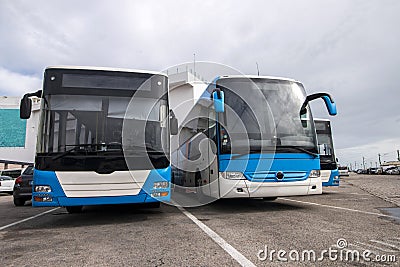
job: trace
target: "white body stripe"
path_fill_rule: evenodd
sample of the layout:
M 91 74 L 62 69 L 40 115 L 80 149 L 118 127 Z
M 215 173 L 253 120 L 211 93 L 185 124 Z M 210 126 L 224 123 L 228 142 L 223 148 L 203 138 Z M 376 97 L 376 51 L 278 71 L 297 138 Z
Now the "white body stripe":
M 331 170 L 321 170 L 320 173 L 321 178 L 322 182 L 328 182 L 331 174 Z
M 119 171 L 108 174 L 99 174 L 95 172 L 56 172 L 56 175 L 67 197 L 93 197 L 112 196 L 135 195 L 139 193 L 145 182 L 151 170 L 138 170 L 136 171 Z

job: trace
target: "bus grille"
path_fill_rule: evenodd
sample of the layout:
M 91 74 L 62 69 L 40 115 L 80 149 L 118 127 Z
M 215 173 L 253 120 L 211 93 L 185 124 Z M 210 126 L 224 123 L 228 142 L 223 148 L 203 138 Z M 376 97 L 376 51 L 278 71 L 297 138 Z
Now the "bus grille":
M 141 170 L 139 171 L 126 171 L 116 172 L 109 174 L 99 174 L 95 172 L 56 172 L 57 177 L 67 197 L 92 197 L 115 196 L 138 195 L 151 170 Z
M 307 172 L 291 171 L 282 171 L 284 175 L 284 178 L 280 180 L 276 178 L 276 173 L 277 175 L 278 171 L 261 171 L 259 172 L 245 172 L 244 175 L 248 180 L 255 182 L 274 182 L 279 181 L 284 182 L 299 181 L 306 180 L 307 178 Z

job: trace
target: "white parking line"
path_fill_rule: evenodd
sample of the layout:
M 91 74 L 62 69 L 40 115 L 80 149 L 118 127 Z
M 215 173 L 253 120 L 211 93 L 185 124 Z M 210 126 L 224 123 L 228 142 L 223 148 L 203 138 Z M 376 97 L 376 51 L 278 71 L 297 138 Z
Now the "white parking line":
M 400 218 L 400 217 L 392 216 L 379 213 L 365 211 L 348 208 L 334 206 L 316 203 L 303 201 L 296 200 L 292 199 L 284 198 L 279 198 L 277 199 L 293 202 L 300 203 L 304 204 L 317 206 L 330 208 L 335 209 L 343 210 L 348 211 L 356 212 L 365 214 L 378 216 L 381 217 L 385 217 L 399 220 Z
M 334 201 L 358 201 L 367 200 L 371 200 L 371 198 L 353 198 L 349 199 L 343 198 L 332 198 L 329 200 Z
M 349 244 L 349 248 L 350 246 L 355 247 L 361 249 L 365 251 L 365 250 L 369 250 L 372 254 L 376 255 L 380 255 L 381 253 L 376 250 L 369 248 L 371 246 L 367 245 L 367 246 L 363 243 L 356 242 L 354 243 Z M 381 248 L 380 251 L 382 251 Z M 365 245 L 362 245 L 363 244 Z
M 382 241 L 376 240 L 370 240 L 370 242 L 372 242 L 387 246 L 395 249 L 398 251 L 400 251 L 400 248 L 397 246 L 396 245 L 387 243 Z
M 60 208 L 61 207 L 57 207 L 57 208 L 52 209 L 38 214 L 27 218 L 10 224 L 0 227 L 0 231 L 1 231 L 8 228 L 24 222 L 31 220 L 44 215 L 51 212 L 56 210 Z
M 254 264 L 227 242 L 220 236 L 215 232 L 199 220 L 193 215 L 189 212 L 183 208 L 179 206 L 177 206 L 178 209 L 191 220 L 202 230 L 215 242 L 223 249 L 234 259 L 242 266 L 251 267 L 255 267 L 256 265 Z
M 371 244 L 360 242 L 355 242 L 355 244 L 360 245 L 364 246 L 363 247 L 363 248 L 368 247 L 370 247 L 374 249 L 377 249 L 384 252 L 389 253 L 394 253 L 398 251 L 389 250 L 385 248 L 379 247 Z M 378 255 L 380 254 L 375 254 Z
M 370 196 L 369 194 L 361 193 L 353 192 L 349 192 L 345 194 L 357 195 Z

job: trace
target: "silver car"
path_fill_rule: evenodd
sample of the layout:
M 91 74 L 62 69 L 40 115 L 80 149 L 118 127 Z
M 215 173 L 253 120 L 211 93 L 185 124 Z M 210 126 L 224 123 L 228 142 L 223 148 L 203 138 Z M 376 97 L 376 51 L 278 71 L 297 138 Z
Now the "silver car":
M 349 174 L 348 167 L 346 166 L 340 166 L 342 167 L 338 167 L 339 175 L 340 176 L 349 176 Z
M 7 176 L 0 176 L 0 193 L 7 193 L 12 194 L 13 192 L 14 185 L 15 181 L 16 180 L 11 177 Z

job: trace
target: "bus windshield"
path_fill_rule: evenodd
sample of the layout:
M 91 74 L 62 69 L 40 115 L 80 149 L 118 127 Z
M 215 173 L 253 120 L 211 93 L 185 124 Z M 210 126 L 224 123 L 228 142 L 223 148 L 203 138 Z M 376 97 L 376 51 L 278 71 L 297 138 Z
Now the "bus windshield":
M 218 80 L 217 85 L 225 93 L 225 103 L 229 108 L 226 109 L 226 116 L 222 119 L 223 128 L 221 131 L 221 153 L 242 153 L 246 149 L 252 152 L 260 152 L 261 148 L 266 149 L 276 149 L 277 152 L 299 152 L 306 150 L 317 154 L 317 149 L 314 125 L 311 113 L 308 108 L 307 113 L 301 116 L 299 112 L 306 96 L 304 88 L 300 83 L 284 80 L 257 78 L 250 79 L 246 78 L 225 78 Z
M 155 83 L 149 79 L 148 86 L 145 85 L 143 90 L 137 91 L 139 87 L 146 83 L 144 77 L 135 78 L 133 73 L 125 77 L 119 77 L 117 73 L 104 75 L 99 71 L 93 72 L 89 74 L 65 74 L 59 75 L 46 72 L 42 105 L 42 116 L 38 144 L 37 164 L 39 169 L 66 170 L 97 170 L 104 160 L 113 161 L 113 170 L 123 170 L 127 169 L 125 162 L 123 149 L 127 149 L 126 142 L 123 148 L 123 130 L 124 124 L 128 124 L 130 130 L 126 140 L 129 140 L 130 155 L 137 158 L 137 169 L 150 168 L 150 164 L 155 162 L 155 167 L 166 168 L 169 163 L 164 152 L 169 150 L 168 144 L 169 136 L 166 121 L 166 109 L 168 103 L 166 77 L 160 76 L 153 78 L 159 80 Z M 57 77 L 62 77 L 58 84 L 52 84 L 57 81 Z M 150 158 L 152 162 L 146 161 L 146 158 Z
M 321 169 L 326 170 L 333 170 L 337 168 L 336 160 L 334 150 L 333 141 L 330 122 L 325 120 L 315 119 L 315 126 L 317 134 L 318 144 L 318 145 L 322 145 L 324 146 L 323 151 L 320 151 L 320 155 Z
M 122 126 L 126 111 L 131 98 L 127 97 L 101 96 L 63 95 L 53 95 L 46 98 L 48 105 L 45 116 L 49 118 L 47 130 L 43 140 L 42 152 L 64 152 L 73 146 L 84 145 L 99 145 L 114 146 L 118 144 L 122 145 Z M 138 130 L 135 134 L 132 145 L 139 146 L 145 144 L 151 144 L 153 150 L 157 150 L 162 151 L 160 134 L 161 130 L 147 131 L 146 138 L 144 132 L 147 123 L 147 127 L 160 127 L 159 108 L 165 104 L 165 100 L 161 100 L 148 98 L 138 98 L 137 101 L 140 106 L 137 105 L 134 113 L 128 115 L 130 120 L 135 121 Z M 106 150 L 100 146 L 94 146 L 90 149 Z

